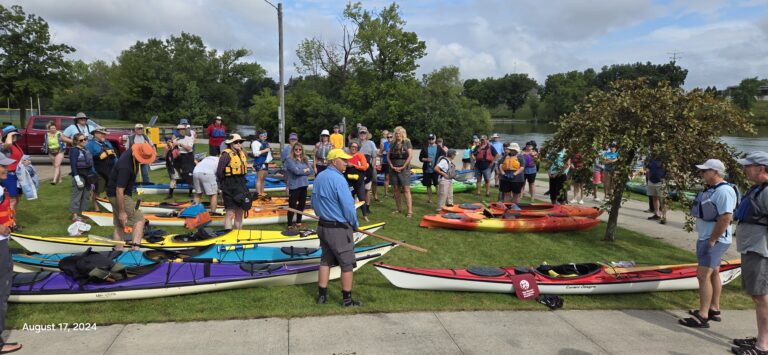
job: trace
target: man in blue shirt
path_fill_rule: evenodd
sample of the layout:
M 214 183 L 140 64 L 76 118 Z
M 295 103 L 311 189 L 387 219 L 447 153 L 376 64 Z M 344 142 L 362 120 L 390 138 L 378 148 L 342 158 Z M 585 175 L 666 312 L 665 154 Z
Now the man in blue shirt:
M 604 165 L 603 180 L 605 200 L 610 200 L 613 194 L 613 187 L 614 189 L 613 181 L 616 161 L 617 163 L 619 156 L 618 150 L 618 146 L 616 142 L 609 143 L 609 149 L 603 153 L 602 157 L 602 161 Z
M 493 147 L 498 154 L 494 163 L 491 167 L 491 171 L 494 172 L 496 171 L 498 166 L 504 158 L 504 153 L 505 151 L 503 146 L 503 142 L 499 140 L 499 136 L 498 133 L 494 133 L 491 137 L 489 142 Z M 495 186 L 499 186 L 499 180 L 500 178 L 498 174 L 494 174 Z
M 321 219 L 318 223 L 318 234 L 322 251 L 319 271 L 317 304 L 325 304 L 327 300 L 327 290 L 330 272 L 330 267 L 339 265 L 342 273 L 341 277 L 343 301 L 342 307 L 361 306 L 362 302 L 352 299 L 352 292 L 353 271 L 356 266 L 356 260 L 354 252 L 354 232 L 359 226 L 355 209 L 354 200 L 350 194 L 348 184 L 343 175 L 347 165 L 347 160 L 352 157 L 340 149 L 332 149 L 327 156 L 328 168 L 316 176 L 311 199 L 316 215 Z
M 438 183 L 438 174 L 433 170 L 440 157 L 444 156 L 445 152 L 436 143 L 436 136 L 433 134 L 428 134 L 428 144 L 421 150 L 419 158 L 423 164 L 422 167 L 423 171 L 422 184 L 426 187 L 427 193 L 427 203 L 431 203 L 432 193 L 432 185 L 437 189 Z
M 697 277 L 699 284 L 700 308 L 688 312 L 694 317 L 678 320 L 685 326 L 697 328 L 709 328 L 709 318 L 719 317 L 720 311 L 720 296 L 722 288 L 722 284 L 719 273 L 720 261 L 731 244 L 732 236 L 731 222 L 737 199 L 736 193 L 733 187 L 724 180 L 726 167 L 719 159 L 709 159 L 703 164 L 696 166 L 702 179 L 708 188 L 704 191 L 698 194 L 691 212 L 696 218 L 696 227 L 698 234 L 696 250 L 698 262 Z

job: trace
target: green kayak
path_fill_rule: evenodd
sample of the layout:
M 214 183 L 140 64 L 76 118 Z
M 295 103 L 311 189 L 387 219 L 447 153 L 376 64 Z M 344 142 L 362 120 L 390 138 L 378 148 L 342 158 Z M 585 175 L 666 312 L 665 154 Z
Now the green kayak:
M 626 183 L 626 187 L 629 191 L 640 194 L 647 195 L 647 189 L 646 184 L 632 181 Z M 686 200 L 690 201 L 695 200 L 696 192 L 688 191 L 684 191 L 683 195 Z M 669 192 L 669 196 L 674 200 L 678 200 L 678 192 L 674 190 Z
M 453 181 L 453 192 L 456 193 L 471 191 L 476 188 L 476 184 L 473 182 L 469 182 Z M 426 187 L 419 181 L 410 185 L 410 189 L 412 193 L 426 193 Z M 432 190 L 436 193 L 436 188 Z

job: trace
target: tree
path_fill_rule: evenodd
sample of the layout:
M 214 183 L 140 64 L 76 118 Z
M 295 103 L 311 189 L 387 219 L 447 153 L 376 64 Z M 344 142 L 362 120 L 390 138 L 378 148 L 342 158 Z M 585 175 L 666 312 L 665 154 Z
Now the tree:
M 532 116 L 535 120 L 538 116 L 540 104 L 541 103 L 538 95 L 528 95 L 526 102 L 528 105 L 530 109 Z
M 0 5 L 0 74 L 0 95 L 14 97 L 20 109 L 20 126 L 25 126 L 26 115 L 25 108 L 30 96 L 48 94 L 54 89 L 64 85 L 69 76 L 71 66 L 69 62 L 64 59 L 65 55 L 74 52 L 74 48 L 64 44 L 52 44 L 47 22 L 40 17 L 32 14 L 26 15 L 21 6 L 13 5 L 10 9 Z
M 635 80 L 641 78 L 646 78 L 647 85 L 655 86 L 662 82 L 666 82 L 671 86 L 677 88 L 683 85 L 687 76 L 688 71 L 679 66 L 673 61 L 668 63 L 656 65 L 649 62 L 645 63 L 638 62 L 633 64 L 617 64 L 602 67 L 601 72 L 597 74 L 596 81 L 598 88 L 603 89 L 608 88 L 611 83 L 618 80 Z
M 527 74 L 508 74 L 503 77 L 496 80 L 494 87 L 495 91 L 499 97 L 499 101 L 505 104 L 508 108 L 514 112 L 521 107 L 522 107 L 530 91 L 536 88 L 538 85 L 535 80 L 529 78 Z
M 547 102 L 547 107 L 551 110 L 556 117 L 560 117 L 573 111 L 575 106 L 596 88 L 596 74 L 593 69 L 588 69 L 583 72 L 575 71 L 548 75 L 542 94 L 542 99 Z
M 744 110 L 750 110 L 757 101 L 756 97 L 759 92 L 759 87 L 764 83 L 756 77 L 752 78 L 747 78 L 742 80 L 736 89 L 732 94 L 732 99 L 735 104 Z
M 644 79 L 629 81 L 621 80 L 610 84 L 607 90 L 595 91 L 571 113 L 561 118 L 558 131 L 543 147 L 550 154 L 566 147 L 572 153 L 581 152 L 583 161 L 592 161 L 598 156 L 598 150 L 608 142 L 616 141 L 619 146 L 619 161 L 615 164 L 613 200 L 605 202 L 610 214 L 604 240 L 613 241 L 625 185 L 634 166 L 642 156 L 654 157 L 665 167 L 667 174 L 663 184 L 672 186 L 679 191 L 689 190 L 699 178 L 693 166 L 711 158 L 721 159 L 727 166 L 731 181 L 743 181 L 743 174 L 735 159 L 737 155 L 735 149 L 720 141 L 720 135 L 731 132 L 742 131 L 754 133 L 754 129 L 742 112 L 726 101 L 717 99 L 712 94 L 697 90 L 687 93 L 664 82 L 653 87 Z M 689 216 L 689 228 L 692 221 Z

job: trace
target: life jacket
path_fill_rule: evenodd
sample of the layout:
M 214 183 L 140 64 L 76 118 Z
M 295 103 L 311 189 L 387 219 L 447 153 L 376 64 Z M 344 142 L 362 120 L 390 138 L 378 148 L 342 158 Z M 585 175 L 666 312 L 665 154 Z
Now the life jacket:
M 491 147 L 493 147 L 489 144 L 488 145 L 487 143 L 485 148 L 478 148 L 477 152 L 476 153 L 476 159 L 479 161 L 483 161 L 492 162 L 493 160 L 493 156 L 491 151 Z
M 733 189 L 737 197 L 737 208 L 738 206 L 738 199 L 739 193 L 737 187 L 733 184 L 726 182 L 722 182 L 715 186 L 708 188 L 697 194 L 691 209 L 691 215 L 697 218 L 699 218 L 705 221 L 712 222 L 716 221 L 720 214 L 715 204 L 711 199 L 715 191 L 722 186 L 727 186 Z
M 405 160 L 408 156 L 408 152 L 406 148 L 405 141 L 403 141 L 399 144 L 394 143 L 390 145 L 390 150 L 389 157 L 390 161 L 393 160 Z
M 510 171 L 514 172 L 518 170 L 520 168 L 520 164 L 519 159 L 515 156 L 507 156 L 503 161 L 503 162 L 501 167 L 503 171 Z
M 94 159 L 99 160 L 114 159 L 117 155 L 114 149 L 105 142 L 102 142 L 96 141 L 99 145 L 101 147 L 101 151 L 97 157 Z
M 65 142 L 61 139 L 62 133 L 57 131 L 52 137 L 50 133 L 46 132 L 45 137 L 45 147 L 44 145 L 46 151 L 52 151 L 50 150 L 58 151 L 65 146 Z M 52 143 L 56 143 L 53 146 Z
M 226 137 L 226 132 L 224 127 L 222 126 L 213 126 L 210 137 L 215 138 L 221 138 Z
M 128 143 L 128 148 L 130 148 L 135 142 L 136 135 L 134 134 L 133 134 L 129 136 Z M 150 142 L 150 139 L 144 134 L 140 135 L 144 138 L 144 142 L 146 143 Z
M 324 145 L 321 141 L 317 146 L 315 154 L 315 157 L 318 161 L 318 165 L 325 165 L 326 158 L 329 152 L 333 149 L 333 145 L 329 142 L 325 144 Z
M 94 252 L 89 248 L 83 253 L 69 256 L 61 259 L 58 265 L 61 271 L 82 285 L 92 280 L 97 280 L 114 282 L 114 281 L 126 278 L 127 274 L 124 265 L 116 262 L 110 257 L 101 253 Z
M 267 161 L 270 151 L 266 154 L 262 154 L 258 156 L 255 155 L 255 151 L 260 150 L 258 151 L 263 150 L 267 148 L 269 148 L 269 143 L 265 141 L 258 140 L 252 143 L 252 148 L 254 156 L 254 165 L 256 166 L 262 164 L 268 163 L 268 161 Z M 258 145 L 258 148 L 254 149 L 255 145 Z
M 76 165 L 77 169 L 87 169 L 93 167 L 93 158 L 92 154 L 88 151 L 84 149 L 77 147 L 72 148 L 80 150 L 80 153 L 77 158 Z
M 228 154 L 230 158 L 229 164 L 225 167 L 224 172 L 224 176 L 236 176 L 245 175 L 247 170 L 246 159 L 247 159 L 245 154 L 241 149 L 238 153 L 233 150 L 228 148 L 222 153 Z
M 759 225 L 768 226 L 768 211 L 763 211 L 759 204 L 756 202 L 758 197 L 768 184 L 768 183 L 762 183 L 764 184 L 754 186 L 745 194 L 735 212 L 734 219 L 740 223 L 758 224 Z
M 10 197 L 6 189 L 4 189 L 3 193 L 0 197 L 2 199 L 0 202 L 0 224 L 11 228 L 15 226 L 15 212 L 10 206 Z

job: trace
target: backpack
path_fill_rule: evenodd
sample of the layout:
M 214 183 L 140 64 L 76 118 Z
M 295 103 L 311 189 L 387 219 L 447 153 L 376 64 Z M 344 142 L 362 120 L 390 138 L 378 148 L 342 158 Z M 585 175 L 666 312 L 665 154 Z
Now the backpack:
M 441 156 L 440 160 L 444 160 L 448 161 L 449 165 L 449 170 L 444 172 L 448 174 L 448 179 L 452 180 L 456 178 L 457 174 L 455 167 L 455 165 L 445 156 Z M 439 163 L 441 161 L 438 161 L 438 165 Z
M 81 285 L 93 280 L 107 281 L 112 282 L 127 278 L 126 270 L 124 265 L 120 263 L 116 263 L 112 258 L 101 253 L 93 252 L 89 247 L 85 252 L 69 256 L 62 259 L 59 263 L 59 269 Z

